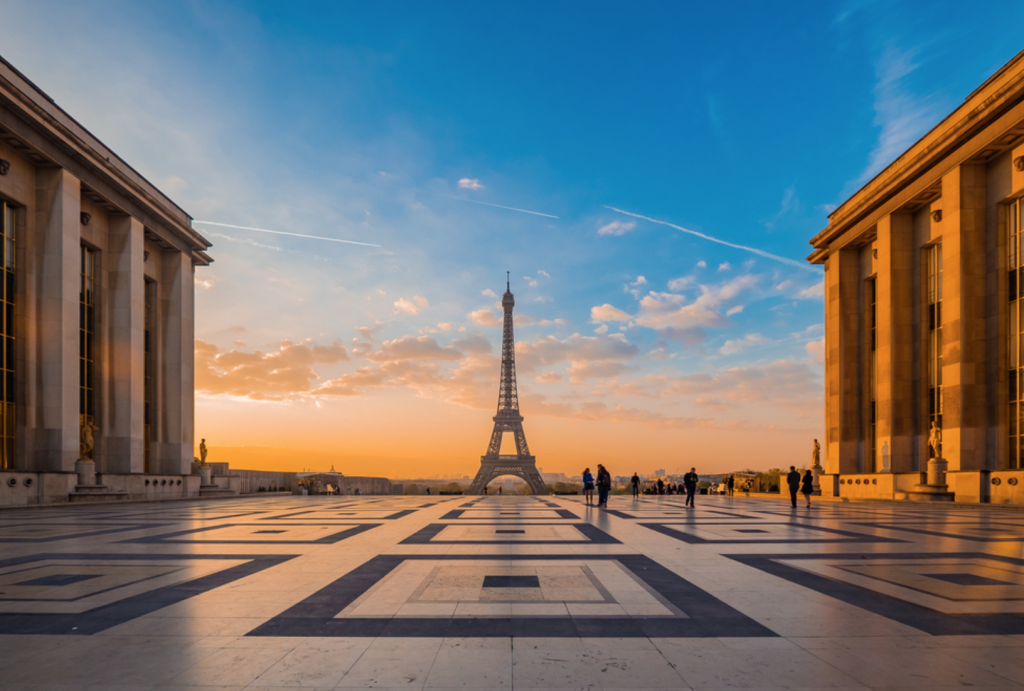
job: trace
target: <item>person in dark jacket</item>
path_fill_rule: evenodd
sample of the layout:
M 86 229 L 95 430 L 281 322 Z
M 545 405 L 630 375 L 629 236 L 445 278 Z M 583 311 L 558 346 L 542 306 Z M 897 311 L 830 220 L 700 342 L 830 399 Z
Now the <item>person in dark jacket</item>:
M 606 507 L 608 495 L 611 487 L 611 478 L 610 474 L 604 466 L 599 463 L 597 477 L 597 485 L 599 497 L 598 507 Z
M 807 509 L 811 507 L 810 499 L 813 492 L 813 477 L 812 470 L 806 470 L 801 482 L 801 492 L 804 496 L 806 500 Z
M 791 498 L 791 503 L 793 508 L 797 508 L 797 494 L 799 490 L 801 479 L 801 477 L 798 471 L 796 471 L 795 466 L 791 466 L 790 471 L 787 475 L 787 481 Z
M 640 493 L 639 487 L 640 481 L 638 474 L 635 472 L 631 479 L 632 495 L 634 498 L 638 498 Z
M 727 486 L 728 496 L 733 496 L 734 490 L 734 476 L 730 475 L 727 481 Z
M 687 497 L 685 505 L 692 507 L 694 506 L 694 497 L 696 492 L 698 481 L 698 476 L 695 471 L 695 468 L 691 468 L 690 472 L 684 475 L 683 480 L 684 487 L 686 491 Z
M 592 504 L 593 502 L 594 478 L 590 471 L 589 466 L 582 472 L 583 490 L 586 504 Z

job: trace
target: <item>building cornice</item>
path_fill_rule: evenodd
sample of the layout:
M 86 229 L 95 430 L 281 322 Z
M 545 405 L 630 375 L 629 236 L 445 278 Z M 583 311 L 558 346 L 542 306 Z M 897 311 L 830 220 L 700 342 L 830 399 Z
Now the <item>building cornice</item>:
M 826 248 L 856 226 L 863 226 L 865 219 L 877 214 L 884 205 L 909 187 L 924 188 L 947 172 L 952 154 L 972 139 L 985 131 L 997 139 L 970 147 L 979 151 L 998 139 L 1000 133 L 990 126 L 1024 100 L 1024 51 L 1022 51 L 970 94 L 961 105 L 829 215 L 829 225 L 809 242 L 818 250 Z M 823 255 L 816 250 L 808 259 L 818 264 L 823 260 Z M 1003 148 L 1009 148 L 1013 142 L 998 143 Z
M 142 221 L 150 231 L 160 236 L 170 244 L 188 252 L 197 264 L 208 264 L 211 260 L 205 252 L 212 244 L 191 227 L 192 217 L 55 103 L 52 99 L 0 56 L 0 116 L 5 109 L 10 114 L 2 119 L 4 127 L 25 146 L 51 164 L 68 170 L 113 204 Z

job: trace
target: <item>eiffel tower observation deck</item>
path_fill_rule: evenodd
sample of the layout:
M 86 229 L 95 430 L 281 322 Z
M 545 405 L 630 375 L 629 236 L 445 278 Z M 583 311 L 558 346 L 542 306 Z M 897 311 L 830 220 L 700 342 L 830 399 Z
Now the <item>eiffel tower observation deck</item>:
M 481 457 L 481 466 L 470 488 L 470 494 L 478 495 L 483 493 L 489 482 L 502 475 L 515 475 L 526 481 L 535 495 L 544 493 L 544 483 L 536 466 L 536 459 L 530 452 L 522 425 L 524 419 L 520 412 L 517 392 L 513 319 L 514 297 L 510 289 L 510 282 L 507 277 L 507 289 L 502 298 L 504 318 L 501 368 L 497 412 L 493 419 L 494 427 L 486 454 Z M 513 434 L 517 453 L 501 455 L 500 451 L 503 437 L 507 433 Z

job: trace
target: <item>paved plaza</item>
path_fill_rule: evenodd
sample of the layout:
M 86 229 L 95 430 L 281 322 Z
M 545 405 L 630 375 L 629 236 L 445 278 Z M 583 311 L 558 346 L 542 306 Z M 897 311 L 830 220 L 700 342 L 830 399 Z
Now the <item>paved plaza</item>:
M 608 511 L 586 507 L 579 497 L 286 497 L 10 511 L 0 514 L 0 689 L 472 688 L 483 689 L 951 688 L 1024 689 L 1024 511 L 914 505 L 821 503 L 794 510 L 783 500 L 699 496 L 697 509 L 686 509 L 681 497 L 611 497 Z

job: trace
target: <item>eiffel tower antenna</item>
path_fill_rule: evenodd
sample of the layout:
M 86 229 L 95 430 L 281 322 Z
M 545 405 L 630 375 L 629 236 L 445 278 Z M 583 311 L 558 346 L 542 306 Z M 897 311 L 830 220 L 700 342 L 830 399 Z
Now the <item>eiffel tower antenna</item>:
M 536 466 L 536 460 L 529 450 L 522 424 L 524 419 L 519 410 L 515 368 L 514 323 L 513 317 L 514 297 L 510 289 L 510 272 L 507 272 L 507 289 L 502 298 L 504 313 L 501 368 L 497 409 L 491 438 L 486 454 L 481 457 L 481 466 L 470 488 L 470 494 L 482 494 L 488 483 L 500 475 L 516 475 L 527 482 L 534 494 L 543 494 L 544 483 Z M 505 433 L 513 433 L 516 447 L 516 454 L 500 455 L 501 441 Z

